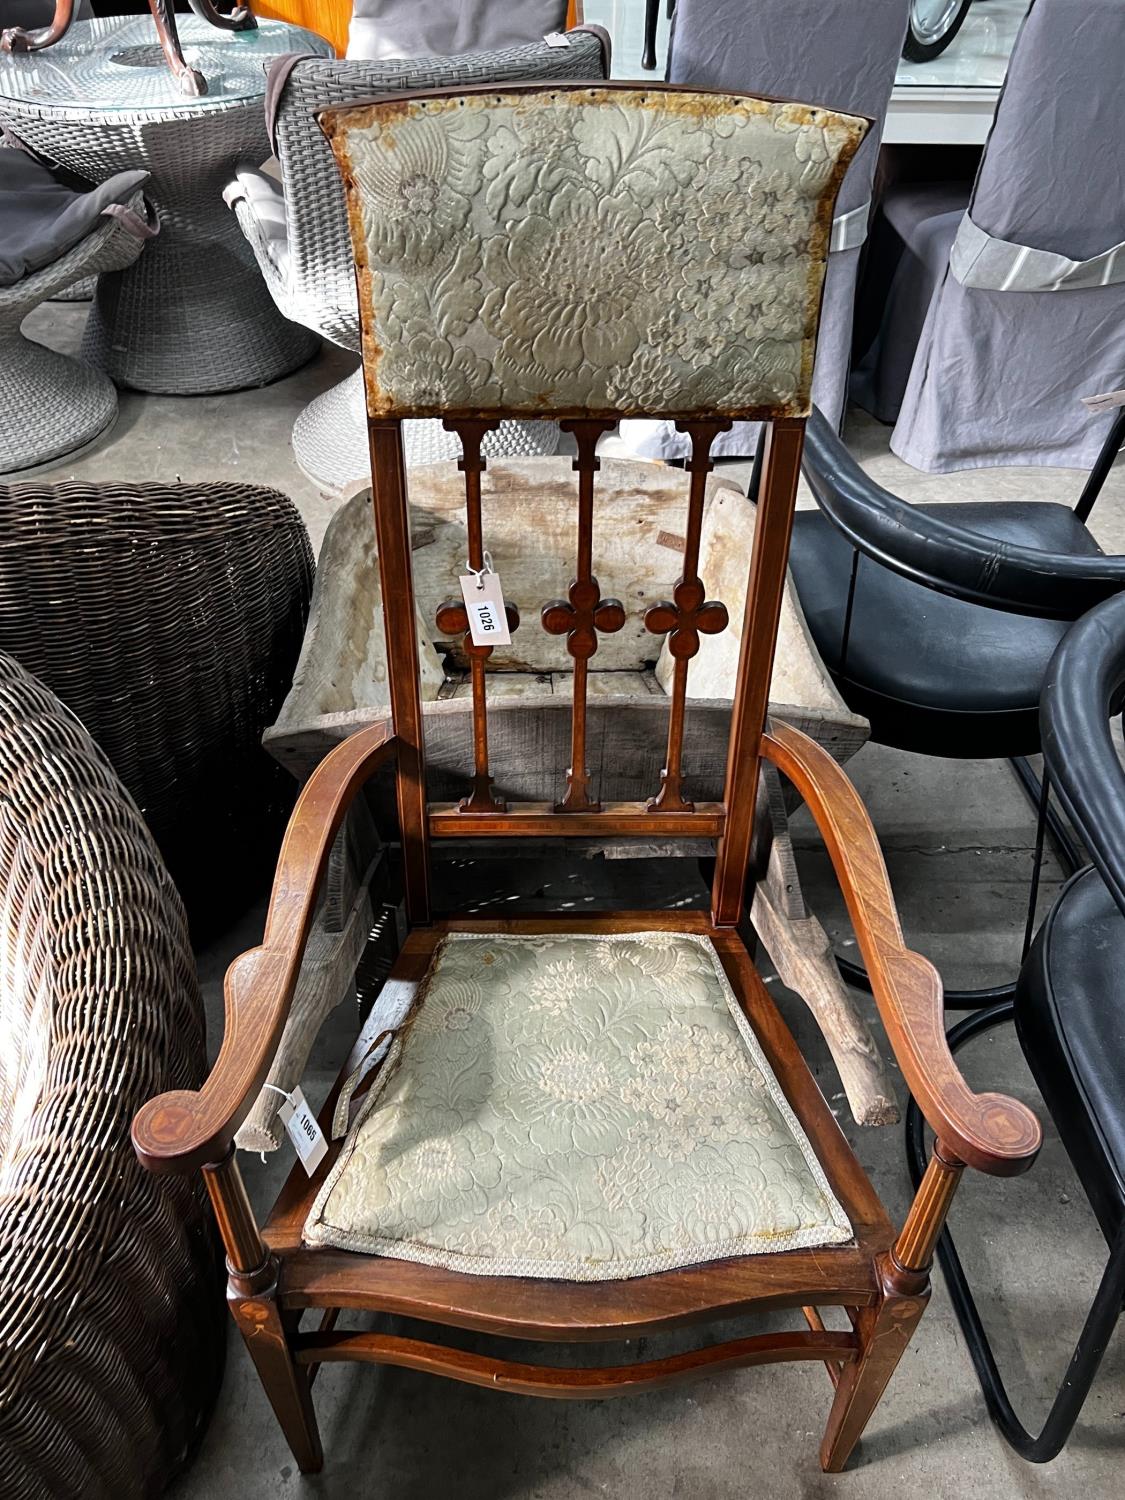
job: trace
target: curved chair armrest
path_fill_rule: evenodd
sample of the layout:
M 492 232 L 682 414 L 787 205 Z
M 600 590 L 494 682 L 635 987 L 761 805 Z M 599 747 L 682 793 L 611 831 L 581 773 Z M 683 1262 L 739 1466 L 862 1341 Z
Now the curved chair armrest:
M 889 570 L 924 587 L 967 602 L 1012 613 L 1065 620 L 1075 620 L 1096 604 L 1125 588 L 1125 557 L 1055 553 L 990 538 L 949 522 L 908 503 L 880 487 L 866 474 L 819 410 L 814 408 L 807 423 L 802 459 L 803 473 L 822 513 L 855 549 Z
M 318 889 L 335 837 L 355 796 L 374 770 L 395 753 L 396 744 L 390 724 L 385 720 L 349 737 L 329 754 L 306 783 L 292 815 L 281 848 L 261 945 L 238 956 L 228 969 L 225 982 L 225 1030 L 219 1055 L 201 1090 L 169 1092 L 150 1100 L 136 1115 L 132 1129 L 133 1147 L 143 1166 L 157 1173 L 188 1171 L 221 1160 L 230 1150 L 236 1133 L 265 1080 L 287 1019 L 313 917 Z
M 773 720 L 762 741 L 762 754 L 788 778 L 806 801 L 825 842 L 843 892 L 886 1031 L 910 1091 L 944 1146 L 965 1163 L 998 1176 L 1016 1175 L 1032 1164 L 1043 1137 L 1037 1119 L 1022 1103 L 1000 1094 L 973 1094 L 960 1072 L 946 1041 L 941 979 L 932 963 L 905 946 L 880 848 L 863 804 L 844 772 L 822 748 L 799 731 Z

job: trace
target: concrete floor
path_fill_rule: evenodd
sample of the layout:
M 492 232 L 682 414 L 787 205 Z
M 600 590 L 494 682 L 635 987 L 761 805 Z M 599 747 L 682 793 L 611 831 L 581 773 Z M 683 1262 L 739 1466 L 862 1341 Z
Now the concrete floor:
M 606 1404 L 532 1402 L 397 1371 L 329 1366 L 315 1388 L 328 1460 L 322 1477 L 300 1479 L 242 1350 L 233 1343 L 222 1403 L 197 1461 L 175 1490 L 176 1500 L 279 1500 L 291 1496 L 568 1500 L 587 1493 L 637 1500 L 673 1495 L 699 1498 L 939 1495 L 1119 1497 L 1125 1456 L 1125 1338 L 1118 1334 L 1068 1451 L 1047 1469 L 1025 1466 L 995 1436 L 938 1276 L 933 1302 L 846 1476 L 820 1475 L 815 1453 L 831 1393 L 822 1371 L 794 1366 L 736 1373 L 672 1391 Z M 1023 922 L 1033 820 L 1006 766 L 940 763 L 868 746 L 851 766 L 881 834 L 909 940 L 938 963 L 949 984 L 995 982 L 1014 971 Z M 1047 1146 L 1030 1176 L 1009 1184 L 967 1179 L 953 1214 L 959 1242 L 1020 1412 L 1037 1426 L 1061 1377 L 1104 1260 L 1104 1244 L 1049 1124 Z M 211 398 L 163 399 L 123 393 L 118 427 L 83 454 L 43 470 L 44 477 L 240 479 L 278 486 L 297 501 L 317 545 L 334 506 L 296 470 L 287 441 L 294 415 L 306 401 L 348 373 L 348 357 L 329 351 L 300 373 L 265 390 Z M 448 895 L 451 905 L 479 902 L 492 888 L 537 893 L 565 878 L 568 896 L 608 902 L 619 889 L 634 903 L 671 904 L 699 895 L 693 861 L 658 866 L 578 864 L 562 873 L 525 862 L 463 872 Z M 872 473 L 909 499 L 1034 496 L 1070 500 L 1081 476 L 1060 470 L 984 471 L 942 477 L 917 475 L 888 453 L 885 429 L 857 416 L 848 437 Z M 862 1131 L 840 1120 L 892 1211 L 901 1214 L 909 1195 L 899 1130 Z M 966 1056 L 971 1081 L 1037 1099 L 1013 1040 L 999 1034 Z M 260 938 L 261 907 L 200 956 L 215 1047 L 222 1032 L 221 976 L 231 957 Z M 826 863 L 807 826 L 798 830 L 807 895 L 843 945 L 850 935 Z M 325 1027 L 306 1080 L 309 1096 L 321 1098 L 345 1049 L 355 1016 L 343 1005 Z M 800 1002 L 784 994 L 781 1001 L 834 1108 L 844 1104 L 828 1055 Z M 1125 469 L 1119 467 L 1107 486 L 1093 524 L 1106 548 L 1125 552 Z M 27 330 L 65 350 L 75 347 L 86 309 L 57 305 L 38 311 Z M 264 1205 L 289 1163 L 248 1159 L 244 1169 L 256 1200 Z

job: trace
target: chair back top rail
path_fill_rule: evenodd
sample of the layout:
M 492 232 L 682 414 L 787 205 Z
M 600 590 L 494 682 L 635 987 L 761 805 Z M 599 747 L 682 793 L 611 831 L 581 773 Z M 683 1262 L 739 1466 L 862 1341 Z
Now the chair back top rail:
M 600 816 L 616 835 L 720 836 L 713 909 L 730 925 L 740 914 L 757 786 L 757 757 L 765 714 L 836 191 L 868 122 L 804 104 L 710 91 L 586 82 L 433 91 L 320 113 L 344 178 L 359 290 L 390 690 L 399 754 L 399 808 L 411 919 L 428 920 L 427 841 L 463 816 L 465 830 L 509 836 L 586 835 Z M 542 603 L 540 628 L 565 638 L 573 664 L 571 765 L 554 807 L 508 810 L 493 789 L 489 763 L 485 668 L 493 647 L 472 636 L 467 608 L 455 592 L 437 611 L 443 632 L 463 632 L 471 671 L 474 734 L 471 791 L 455 809 L 429 809 L 426 799 L 414 601 L 409 583 L 409 520 L 400 431 L 403 419 L 438 417 L 461 439 L 469 570 L 486 566 L 489 531 L 481 502 L 481 440 L 502 418 L 560 419 L 576 446 L 575 568 L 566 595 Z M 624 606 L 603 596 L 592 567 L 599 438 L 625 415 L 673 418 L 689 436 L 692 449 L 680 576 L 645 612 L 646 628 L 669 639 L 674 663 L 664 770 L 647 803 L 602 809 L 586 768 L 588 675 L 600 636 L 624 626 Z M 694 809 L 681 767 L 688 664 L 704 634 L 725 628 L 728 613 L 697 575 L 705 492 L 713 438 L 742 416 L 773 423 L 749 585 L 723 805 Z M 522 628 L 517 611 L 508 611 L 508 629 Z

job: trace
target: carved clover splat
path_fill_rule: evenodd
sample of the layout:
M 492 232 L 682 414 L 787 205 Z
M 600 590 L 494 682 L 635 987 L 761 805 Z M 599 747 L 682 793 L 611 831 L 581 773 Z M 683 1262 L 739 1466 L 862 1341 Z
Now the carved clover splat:
M 673 591 L 673 601 L 658 601 L 649 606 L 644 615 L 645 628 L 655 634 L 668 634 L 669 651 L 676 660 L 686 660 L 696 656 L 700 645 L 700 634 L 718 634 L 726 628 L 729 618 L 725 605 L 718 601 L 706 600 L 702 581 L 697 578 L 681 578 Z
M 624 627 L 626 616 L 624 606 L 615 598 L 601 599 L 599 581 L 593 576 L 586 579 L 575 579 L 568 590 L 569 601 L 558 599 L 550 601 L 541 608 L 541 624 L 547 632 L 556 635 L 565 635 L 568 653 L 577 660 L 586 661 L 597 652 L 597 633 L 616 633 Z

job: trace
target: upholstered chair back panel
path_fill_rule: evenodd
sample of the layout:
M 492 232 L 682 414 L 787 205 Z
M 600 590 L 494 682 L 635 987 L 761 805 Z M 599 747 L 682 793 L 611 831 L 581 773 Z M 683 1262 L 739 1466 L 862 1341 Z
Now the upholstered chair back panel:
M 345 175 L 358 268 L 369 411 L 373 416 L 408 417 L 508 414 L 549 417 L 644 413 L 688 419 L 713 414 L 765 418 L 802 415 L 809 410 L 809 388 L 833 205 L 841 177 L 864 134 L 867 121 L 797 104 L 673 88 L 531 87 L 402 99 L 326 115 L 324 122 Z

